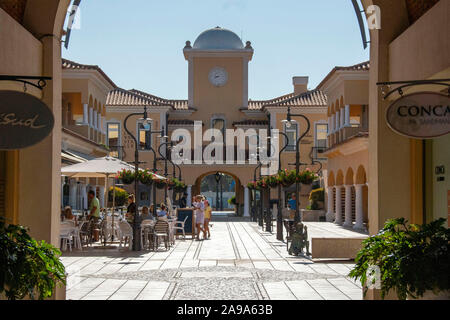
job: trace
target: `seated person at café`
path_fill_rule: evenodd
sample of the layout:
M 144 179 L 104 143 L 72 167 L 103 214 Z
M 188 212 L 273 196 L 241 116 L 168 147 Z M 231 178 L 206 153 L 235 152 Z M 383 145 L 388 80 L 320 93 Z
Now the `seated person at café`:
M 161 210 L 158 210 L 157 214 L 158 220 L 167 220 L 168 216 L 167 218 L 167 206 L 166 208 L 165 204 L 161 204 Z
M 74 216 L 72 212 L 72 210 L 70 206 L 66 206 L 64 210 L 64 220 L 74 220 Z
M 141 217 L 142 221 L 147 220 L 153 220 L 153 216 L 152 215 L 149 211 L 149 208 L 146 206 L 145 205 L 142 209 L 142 213 Z

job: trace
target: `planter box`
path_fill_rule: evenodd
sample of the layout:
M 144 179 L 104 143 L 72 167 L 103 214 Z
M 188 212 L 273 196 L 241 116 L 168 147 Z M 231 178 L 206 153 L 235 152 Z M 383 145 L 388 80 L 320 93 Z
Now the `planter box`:
M 326 216 L 326 212 L 323 210 L 309 210 L 303 209 L 299 212 L 301 212 L 301 221 L 306 222 L 320 222 L 320 217 L 324 217 Z

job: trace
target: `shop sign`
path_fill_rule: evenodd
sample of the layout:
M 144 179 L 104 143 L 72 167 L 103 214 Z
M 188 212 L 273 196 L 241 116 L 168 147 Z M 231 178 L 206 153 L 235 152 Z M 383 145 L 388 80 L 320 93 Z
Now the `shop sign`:
M 31 95 L 17 91 L 0 91 L 0 150 L 9 150 L 22 149 L 36 144 L 40 142 L 50 134 L 54 126 L 54 117 L 52 112 L 47 105 L 37 98 Z
M 388 108 L 386 117 L 389 127 L 396 132 L 411 138 L 424 139 L 429 139 L 445 135 L 450 133 L 450 98 L 448 95 L 431 92 L 424 92 L 420 93 L 416 93 L 404 96 L 397 100 Z

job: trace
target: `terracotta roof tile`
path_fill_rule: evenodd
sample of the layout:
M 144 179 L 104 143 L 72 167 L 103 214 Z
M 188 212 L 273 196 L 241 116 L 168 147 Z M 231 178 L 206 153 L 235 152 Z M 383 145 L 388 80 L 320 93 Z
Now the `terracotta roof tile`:
M 322 106 L 327 106 L 327 97 L 322 91 L 318 90 L 314 90 L 312 91 L 308 91 L 303 93 L 281 101 L 264 105 L 264 107 L 272 107 L 276 106 L 285 107 L 289 106 L 294 107 L 299 107 Z
M 77 63 L 73 61 L 65 59 L 62 59 L 62 69 L 65 70 L 95 70 L 100 73 L 101 76 L 109 83 L 115 88 L 117 88 L 117 86 L 104 72 L 99 66 L 95 65 L 88 65 Z
M 120 106 L 172 106 L 167 104 L 166 104 L 155 101 L 141 95 L 136 94 L 128 90 L 126 90 L 121 88 L 117 88 L 111 91 L 110 91 L 107 97 L 106 105 L 109 107 Z
M 330 79 L 335 72 L 340 71 L 369 71 L 370 69 L 370 61 L 365 62 L 350 66 L 337 66 L 334 68 L 332 70 L 321 82 L 317 87 L 317 89 L 320 89 L 323 85 L 325 83 Z

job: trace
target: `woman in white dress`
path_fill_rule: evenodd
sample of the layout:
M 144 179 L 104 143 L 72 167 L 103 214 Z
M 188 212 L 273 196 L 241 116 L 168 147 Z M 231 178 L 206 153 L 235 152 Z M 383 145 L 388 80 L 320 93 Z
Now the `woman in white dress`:
M 204 228 L 203 230 L 204 220 L 204 213 L 205 207 L 203 201 L 203 197 L 199 195 L 195 197 L 195 202 L 194 200 L 193 206 L 195 209 L 195 215 L 196 231 L 197 241 L 201 240 L 200 239 L 199 237 L 200 231 L 202 231 L 204 236 L 204 240 L 206 238 L 206 234 Z

